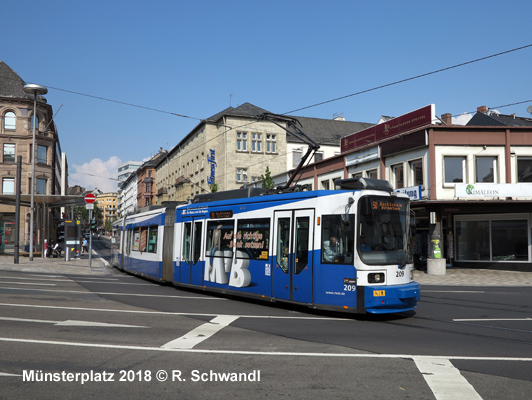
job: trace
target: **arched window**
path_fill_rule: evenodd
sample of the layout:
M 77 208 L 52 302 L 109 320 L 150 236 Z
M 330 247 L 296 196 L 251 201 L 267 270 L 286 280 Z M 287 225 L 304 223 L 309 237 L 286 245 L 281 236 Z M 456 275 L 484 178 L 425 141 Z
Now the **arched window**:
M 4 114 L 4 129 L 7 130 L 15 130 L 16 128 L 16 115 L 14 112 L 10 111 Z
M 36 129 L 38 132 L 39 128 L 39 117 L 37 116 L 35 116 L 36 122 Z M 32 131 L 33 129 L 33 127 L 34 119 L 32 115 L 30 118 L 31 119 L 30 128 Z

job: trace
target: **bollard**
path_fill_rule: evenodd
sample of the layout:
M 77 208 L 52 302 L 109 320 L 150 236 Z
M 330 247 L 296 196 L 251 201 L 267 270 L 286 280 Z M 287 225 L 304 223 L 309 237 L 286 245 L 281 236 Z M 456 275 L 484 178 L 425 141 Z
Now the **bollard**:
M 70 261 L 70 250 L 67 246 L 65 249 L 65 261 L 68 261 L 66 262 Z

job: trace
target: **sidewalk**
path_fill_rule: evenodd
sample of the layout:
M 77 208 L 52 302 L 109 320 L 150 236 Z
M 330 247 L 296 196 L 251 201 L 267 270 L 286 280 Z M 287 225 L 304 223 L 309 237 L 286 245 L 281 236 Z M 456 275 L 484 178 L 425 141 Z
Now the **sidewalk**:
M 0 255 L 0 270 L 18 271 L 42 273 L 92 275 L 108 275 L 113 271 L 107 262 L 95 252 L 93 250 L 91 262 L 91 268 L 89 268 L 89 259 L 87 254 L 83 254 L 80 259 L 72 259 L 66 262 L 64 258 L 45 258 L 35 256 L 31 262 L 27 256 L 19 256 L 19 264 L 14 264 L 14 257 L 12 254 L 6 255 Z
M 532 287 L 532 272 L 491 270 L 483 269 L 464 269 L 455 268 L 447 269 L 445 275 L 431 275 L 421 271 L 415 271 L 414 280 L 424 285 L 479 286 L 501 286 Z M 88 255 L 83 255 L 81 259 L 74 259 L 66 262 L 64 258 L 46 259 L 36 256 L 31 263 L 27 257 L 19 257 L 19 264 L 14 264 L 13 255 L 0 255 L 0 270 L 22 271 L 29 272 L 64 274 L 103 275 L 111 274 L 113 270 L 106 261 L 93 251 L 91 263 L 91 269 L 89 268 Z

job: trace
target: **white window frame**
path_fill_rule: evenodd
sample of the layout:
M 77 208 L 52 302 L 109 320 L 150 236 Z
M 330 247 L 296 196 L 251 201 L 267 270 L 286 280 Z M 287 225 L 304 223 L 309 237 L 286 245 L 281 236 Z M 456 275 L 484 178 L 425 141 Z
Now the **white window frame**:
M 274 134 L 266 134 L 266 153 L 274 154 L 277 152 L 276 145 L 276 135 Z
M 444 155 L 443 158 L 443 172 L 442 177 L 443 185 L 446 187 L 453 187 L 457 183 L 467 183 L 467 156 L 465 155 Z M 460 158 L 462 162 L 462 182 L 448 182 L 444 179 L 446 179 L 446 166 L 445 159 L 448 158 Z
M 481 155 L 483 156 L 478 155 L 480 156 L 475 156 L 475 164 L 474 162 L 475 173 L 474 178 L 476 183 L 498 183 L 498 157 L 493 155 Z M 477 160 L 483 158 L 492 158 L 493 177 L 493 181 L 491 182 L 483 182 L 477 181 L 477 174 L 478 170 L 477 165 Z
M 262 134 L 260 133 L 252 132 L 251 135 L 251 140 L 252 144 L 251 151 L 254 153 L 262 153 Z
M 411 186 L 415 186 L 424 185 L 424 170 L 423 159 L 419 158 L 409 161 L 410 176 L 410 180 L 409 185 Z M 421 182 L 417 183 L 415 179 L 415 165 L 419 165 L 417 164 L 421 165 Z
M 236 133 L 237 139 L 237 152 L 247 152 L 247 140 L 248 142 L 247 132 L 238 132 Z

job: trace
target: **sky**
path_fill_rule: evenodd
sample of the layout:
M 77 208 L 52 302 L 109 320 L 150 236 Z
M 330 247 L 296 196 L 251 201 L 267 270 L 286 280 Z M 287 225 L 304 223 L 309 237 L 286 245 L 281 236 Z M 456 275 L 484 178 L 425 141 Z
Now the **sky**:
M 108 192 L 117 190 L 117 168 L 123 162 L 148 160 L 161 149 L 170 150 L 203 120 L 227 108 L 248 102 L 274 113 L 310 117 L 332 119 L 334 114 L 342 114 L 349 121 L 376 123 L 382 115 L 395 117 L 434 103 L 437 116 L 450 112 L 457 123 L 463 123 L 482 105 L 506 114 L 530 117 L 527 108 L 532 105 L 531 75 L 532 46 L 475 62 L 469 62 L 532 44 L 530 21 L 532 2 L 528 0 L 505 1 L 323 0 L 189 0 L 118 1 L 25 0 L 12 2 L 2 7 L 0 58 L 26 82 L 48 87 L 47 101 L 53 108 L 62 151 L 66 153 L 69 166 L 69 184 Z M 378 87 L 404 80 L 408 81 L 373 90 Z M 443 69 L 443 71 L 413 79 L 408 79 Z

